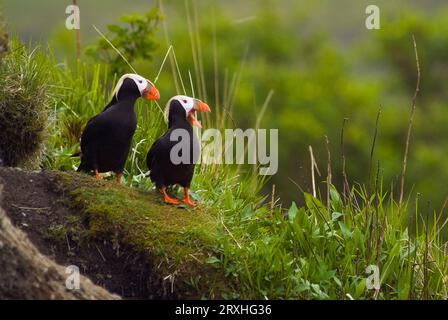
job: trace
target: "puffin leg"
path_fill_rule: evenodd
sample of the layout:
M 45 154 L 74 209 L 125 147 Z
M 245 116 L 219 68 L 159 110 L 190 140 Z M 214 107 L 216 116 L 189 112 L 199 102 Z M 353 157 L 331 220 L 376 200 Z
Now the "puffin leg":
M 102 178 L 97 169 L 95 169 L 95 174 L 96 180 L 102 180 Z
M 196 205 L 196 203 L 190 199 L 189 187 L 188 189 L 188 187 L 184 187 L 184 189 L 185 199 L 183 201 L 184 203 L 193 207 L 197 206 Z
M 170 197 L 167 192 L 166 190 L 166 186 L 162 186 L 162 191 L 164 198 L 164 202 L 168 204 L 170 204 L 177 205 L 181 203 L 178 199 Z
M 122 178 L 123 174 L 121 173 L 117 173 L 117 183 L 121 185 L 122 183 Z

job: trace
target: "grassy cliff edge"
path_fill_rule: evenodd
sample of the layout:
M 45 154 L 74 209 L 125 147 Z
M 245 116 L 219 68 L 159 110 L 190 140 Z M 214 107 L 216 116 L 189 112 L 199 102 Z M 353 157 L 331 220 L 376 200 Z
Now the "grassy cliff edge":
M 221 292 L 226 286 L 223 274 L 207 264 L 206 260 L 213 254 L 214 236 L 220 230 L 216 218 L 210 210 L 202 207 L 195 209 L 179 208 L 168 206 L 161 201 L 161 197 L 155 192 L 145 192 L 140 190 L 119 185 L 110 181 L 94 181 L 90 176 L 64 172 L 52 172 L 55 191 L 64 195 L 63 202 L 74 209 L 79 209 L 84 221 L 88 221 L 88 236 L 100 239 L 107 239 L 138 251 L 147 254 L 152 264 L 152 269 L 159 274 L 162 279 L 168 283 L 172 291 L 179 291 L 182 296 L 201 298 L 201 297 L 214 298 L 220 297 Z

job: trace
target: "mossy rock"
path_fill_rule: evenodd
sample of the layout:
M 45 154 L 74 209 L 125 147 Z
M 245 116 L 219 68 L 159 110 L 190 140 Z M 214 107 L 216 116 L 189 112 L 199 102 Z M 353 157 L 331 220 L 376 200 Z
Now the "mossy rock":
M 135 251 L 147 254 L 153 269 L 177 292 L 179 297 L 188 298 L 221 298 L 231 287 L 222 271 L 207 263 L 207 259 L 215 255 L 216 242 L 215 238 L 217 233 L 222 231 L 216 215 L 211 209 L 204 207 L 194 208 L 182 208 L 170 206 L 163 203 L 161 195 L 155 192 L 144 191 L 119 185 L 114 181 L 95 181 L 93 177 L 83 174 L 63 172 L 51 172 L 54 176 L 53 183 L 58 193 L 65 194 L 64 204 L 80 211 L 84 221 L 88 221 L 88 228 L 89 236 L 95 239 L 107 239 L 117 243 L 121 246 L 132 247 Z

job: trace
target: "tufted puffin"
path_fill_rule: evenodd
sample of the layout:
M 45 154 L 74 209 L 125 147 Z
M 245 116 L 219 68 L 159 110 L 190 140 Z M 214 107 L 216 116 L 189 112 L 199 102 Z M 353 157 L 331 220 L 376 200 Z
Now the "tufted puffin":
M 181 203 L 178 199 L 171 197 L 166 190 L 167 186 L 178 184 L 184 188 L 185 197 L 183 203 L 193 206 L 197 205 L 190 198 L 189 190 L 194 171 L 195 163 L 197 162 L 199 153 L 199 143 L 198 139 L 194 133 L 192 125 L 201 128 L 201 124 L 197 120 L 195 116 L 196 111 L 205 112 L 211 112 L 210 108 L 206 103 L 194 98 L 179 95 L 170 99 L 167 106 L 168 129 L 166 133 L 154 142 L 147 155 L 147 165 L 150 171 L 151 182 L 155 183 L 157 188 L 161 189 L 165 202 L 169 204 L 177 205 Z M 172 152 L 177 144 L 182 144 L 183 138 L 186 148 L 189 152 L 183 160 L 175 159 L 176 155 L 182 156 L 182 150 L 179 152 Z M 172 153 L 175 155 L 173 158 Z
M 121 183 L 122 175 L 130 148 L 132 139 L 137 126 L 137 119 L 134 109 L 134 105 L 137 99 L 141 97 L 146 100 L 158 100 L 161 96 L 152 82 L 136 74 L 125 74 L 119 80 L 113 92 L 113 97 L 111 101 L 102 112 L 89 120 L 82 134 L 81 141 L 81 152 L 78 154 L 81 158 L 81 163 L 77 171 L 81 171 L 88 172 L 94 169 L 97 181 L 101 179 L 99 173 L 112 171 L 116 173 L 118 183 Z

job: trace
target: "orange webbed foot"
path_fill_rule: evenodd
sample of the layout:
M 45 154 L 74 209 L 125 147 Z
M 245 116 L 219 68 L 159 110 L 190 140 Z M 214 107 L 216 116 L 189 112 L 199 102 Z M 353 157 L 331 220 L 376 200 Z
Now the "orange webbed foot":
M 197 205 L 197 203 L 189 199 L 184 199 L 183 202 L 184 203 L 193 207 L 196 207 Z
M 99 170 L 95 170 L 95 177 L 97 181 L 99 181 L 103 179 L 103 178 L 98 171 Z
M 174 205 L 178 205 L 182 202 L 181 201 L 175 198 L 169 197 L 164 197 L 164 202 L 168 204 Z
M 162 187 L 162 191 L 164 198 L 164 202 L 168 204 L 174 205 L 178 205 L 182 202 L 181 201 L 168 195 L 167 191 L 165 186 Z
M 192 201 L 190 198 L 189 188 L 185 187 L 184 190 L 185 195 L 185 199 L 183 201 L 184 203 L 193 207 L 196 207 L 196 202 Z

